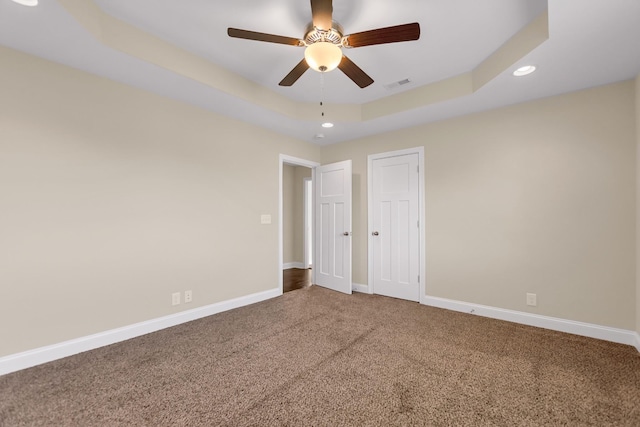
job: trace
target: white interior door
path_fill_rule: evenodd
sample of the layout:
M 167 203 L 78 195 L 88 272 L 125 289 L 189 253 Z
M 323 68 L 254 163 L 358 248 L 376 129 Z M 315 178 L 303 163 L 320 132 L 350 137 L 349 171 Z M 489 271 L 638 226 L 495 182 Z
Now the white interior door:
M 351 294 L 352 288 L 351 230 L 352 176 L 351 160 L 315 167 L 314 183 L 315 187 L 315 247 L 314 256 L 315 260 L 313 264 L 315 279 L 315 284 L 345 293 Z
M 419 188 L 418 153 L 404 155 L 373 160 L 372 169 L 373 222 L 370 239 L 373 249 L 373 293 L 415 301 L 419 301 L 420 290 L 419 277 L 420 266 L 419 259 Z

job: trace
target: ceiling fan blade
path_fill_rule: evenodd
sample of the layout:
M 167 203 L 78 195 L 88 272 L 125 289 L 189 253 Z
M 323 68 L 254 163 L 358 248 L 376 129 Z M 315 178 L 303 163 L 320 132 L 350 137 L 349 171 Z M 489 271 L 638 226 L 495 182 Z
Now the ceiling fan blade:
M 370 85 L 375 81 L 369 76 L 353 62 L 350 59 L 343 55 L 342 59 L 338 67 L 339 69 L 361 88 L 364 88 Z
M 281 86 L 291 86 L 306 72 L 309 67 L 305 59 L 301 59 L 303 60 L 295 66 L 291 71 L 279 84 Z
M 330 30 L 332 27 L 332 13 L 333 9 L 332 4 L 332 0 L 311 0 L 312 18 L 313 26 L 321 30 Z
M 420 28 L 419 23 L 410 23 L 412 24 L 407 24 L 382 28 L 357 33 L 346 36 L 347 44 L 348 47 L 358 47 L 382 44 L 418 40 L 420 36 Z
M 228 35 L 231 37 L 259 41 L 282 44 L 290 45 L 295 46 L 302 46 L 303 44 L 299 39 L 288 37 L 276 35 L 257 32 L 233 28 L 228 28 Z

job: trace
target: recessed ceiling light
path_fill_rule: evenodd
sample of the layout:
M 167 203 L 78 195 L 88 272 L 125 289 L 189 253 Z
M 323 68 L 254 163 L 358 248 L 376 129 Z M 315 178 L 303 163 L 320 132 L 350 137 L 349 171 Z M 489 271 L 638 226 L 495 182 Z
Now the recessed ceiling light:
M 536 67 L 532 65 L 528 65 L 519 68 L 513 72 L 513 75 L 518 77 L 527 75 L 533 73 L 536 69 Z
M 322 124 L 322 127 L 325 128 L 331 128 L 335 125 L 334 124 L 329 122 L 326 122 Z
M 37 6 L 38 4 L 38 0 L 12 0 L 16 3 L 26 6 Z

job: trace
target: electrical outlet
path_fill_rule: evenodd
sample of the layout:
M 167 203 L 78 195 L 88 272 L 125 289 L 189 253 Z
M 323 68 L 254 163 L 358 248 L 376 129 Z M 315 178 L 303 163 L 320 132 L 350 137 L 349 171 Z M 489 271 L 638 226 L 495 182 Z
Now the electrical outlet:
M 272 220 L 271 219 L 271 215 L 267 214 L 262 214 L 261 217 L 261 224 L 271 224 Z
M 180 292 L 177 292 L 172 294 L 172 306 L 179 305 L 181 300 L 181 296 Z
M 190 290 L 186 290 L 184 294 L 184 301 L 185 303 L 189 303 L 192 302 L 192 291 Z
M 527 293 L 526 296 L 526 304 L 529 306 L 537 306 L 537 295 L 533 293 Z

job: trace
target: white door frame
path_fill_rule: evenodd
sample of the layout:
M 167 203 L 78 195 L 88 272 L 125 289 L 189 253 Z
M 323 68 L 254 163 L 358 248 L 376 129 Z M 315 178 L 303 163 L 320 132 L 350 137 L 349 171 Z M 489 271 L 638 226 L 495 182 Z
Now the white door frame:
M 418 153 L 419 177 L 418 203 L 419 209 L 419 248 L 420 252 L 419 261 L 419 288 L 420 292 L 419 299 L 419 304 L 426 304 L 426 275 L 425 266 L 426 262 L 425 251 L 425 208 L 424 201 L 425 197 L 424 164 L 424 147 L 413 148 L 369 155 L 368 158 L 367 175 L 368 187 L 367 191 L 368 205 L 368 279 L 368 293 L 373 293 L 373 278 L 374 274 L 373 265 L 373 243 L 371 234 L 373 231 L 373 161 L 380 159 L 405 155 Z
M 279 156 L 279 191 L 278 214 L 278 238 L 279 242 L 278 257 L 278 272 L 279 294 L 283 295 L 283 172 L 284 164 L 288 164 L 297 166 L 310 167 L 313 171 L 315 167 L 320 166 L 320 163 L 290 156 L 281 154 Z M 312 272 L 312 282 L 315 281 L 315 268 Z M 314 174 L 312 173 L 312 178 Z
M 312 254 L 313 250 L 309 251 L 309 244 L 313 245 L 313 230 L 314 226 L 313 221 L 313 177 L 309 177 L 303 179 L 303 192 L 304 214 L 304 259 L 303 263 L 305 268 L 309 268 L 312 267 L 313 260 L 309 263 L 309 259 Z M 311 183 L 311 190 L 308 192 L 308 183 Z M 308 230 L 311 230 L 309 234 Z

